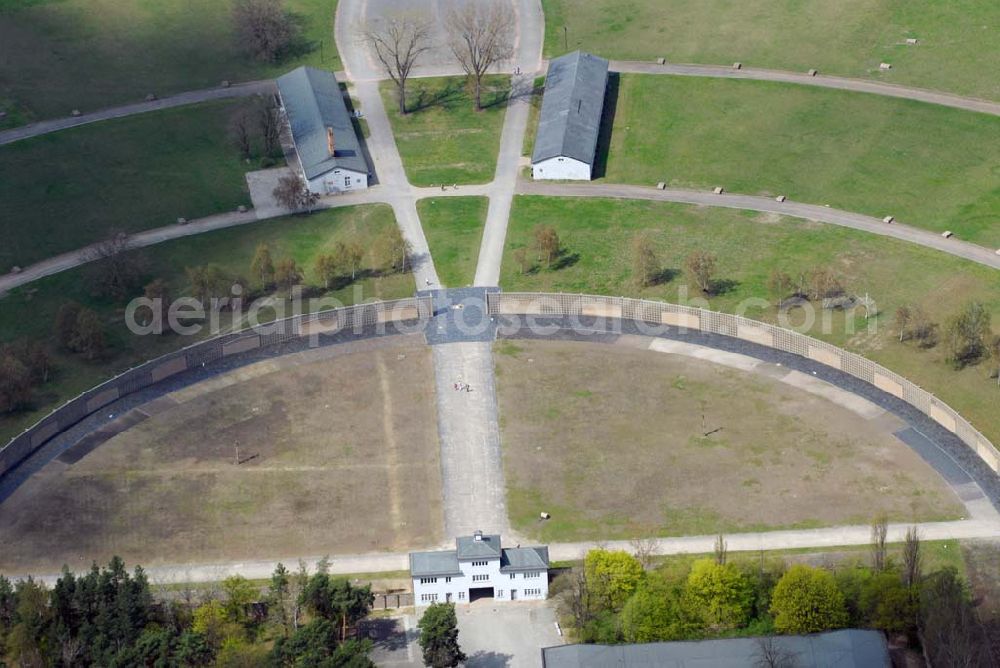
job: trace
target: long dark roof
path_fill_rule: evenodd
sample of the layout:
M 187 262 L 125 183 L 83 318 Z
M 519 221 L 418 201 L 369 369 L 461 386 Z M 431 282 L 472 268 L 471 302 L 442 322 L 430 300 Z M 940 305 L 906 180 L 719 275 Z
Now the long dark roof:
M 502 548 L 500 572 L 512 572 L 542 570 L 547 570 L 549 565 L 548 547 Z
M 537 134 L 532 157 L 532 164 L 558 156 L 569 157 L 593 166 L 603 109 L 608 70 L 608 61 L 588 53 L 578 51 L 550 60 L 545 83 L 544 93 Z
M 756 665 L 761 657 L 761 649 L 758 639 L 750 638 L 712 639 L 711 640 L 621 645 L 597 645 L 577 644 L 545 648 L 541 651 L 543 668 L 604 668 L 611 665 L 620 668 L 688 667 L 739 668 Z M 793 659 L 793 664 L 817 668 L 890 668 L 890 659 L 885 639 L 881 632 L 869 630 L 848 629 L 804 636 L 773 636 L 774 646 Z
M 277 78 L 278 90 L 288 117 L 294 142 L 306 177 L 312 179 L 339 167 L 365 174 L 369 171 L 341 91 L 333 73 L 310 67 L 300 67 Z M 328 153 L 327 128 L 333 128 L 335 149 L 333 157 Z

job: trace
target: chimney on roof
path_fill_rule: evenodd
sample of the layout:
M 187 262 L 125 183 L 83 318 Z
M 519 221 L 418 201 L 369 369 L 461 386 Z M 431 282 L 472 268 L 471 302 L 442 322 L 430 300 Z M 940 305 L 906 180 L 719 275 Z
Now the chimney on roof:
M 334 131 L 332 127 L 327 127 L 327 140 L 328 152 L 331 157 L 335 155 L 335 146 Z
M 478 542 L 482 541 L 483 535 L 482 531 L 481 530 L 477 530 L 474 534 L 474 541 Z

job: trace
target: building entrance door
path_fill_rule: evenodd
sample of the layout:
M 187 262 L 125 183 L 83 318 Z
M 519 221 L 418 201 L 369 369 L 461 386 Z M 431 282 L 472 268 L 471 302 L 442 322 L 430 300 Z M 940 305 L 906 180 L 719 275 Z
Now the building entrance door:
M 511 597 L 510 595 L 511 600 L 516 600 L 517 598 L 517 591 L 516 589 L 512 589 L 511 592 Z
M 452 593 L 448 592 L 450 593 L 446 593 L 446 601 L 447 603 L 451 603 L 452 601 Z

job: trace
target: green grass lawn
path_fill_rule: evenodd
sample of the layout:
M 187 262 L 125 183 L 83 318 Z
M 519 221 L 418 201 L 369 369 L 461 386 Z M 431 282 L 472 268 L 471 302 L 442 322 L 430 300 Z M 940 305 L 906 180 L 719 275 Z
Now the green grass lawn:
M 898 342 L 891 315 L 903 303 L 920 304 L 935 322 L 942 323 L 970 298 L 984 302 L 993 315 L 994 330 L 1000 333 L 1000 284 L 995 270 L 904 242 L 837 227 L 755 213 L 654 202 L 610 200 L 581 200 L 518 196 L 514 201 L 501 276 L 503 290 L 559 291 L 633 296 L 677 302 L 682 296 L 684 258 L 694 250 L 705 249 L 718 256 L 718 278 L 733 281 L 729 291 L 708 301 L 712 309 L 733 312 L 744 298 L 769 298 L 767 280 L 774 267 L 796 275 L 817 266 L 828 266 L 841 275 L 850 293 L 871 295 L 881 312 L 876 333 L 869 333 L 862 315 L 855 320 L 855 335 L 845 333 L 843 315 L 833 314 L 831 333 L 823 334 L 819 321 L 808 333 L 864 355 L 912 380 L 949 403 L 995 443 L 1000 443 L 1000 391 L 983 363 L 957 372 L 945 363 L 942 346 L 926 351 Z M 514 248 L 530 245 L 532 228 L 541 222 L 555 226 L 566 250 L 559 269 L 538 269 L 522 275 L 512 253 Z M 639 231 L 647 231 L 658 249 L 666 280 L 652 287 L 638 288 L 631 279 L 630 240 Z M 772 307 L 751 306 L 744 313 L 749 317 L 774 322 L 777 315 Z M 701 297 L 692 285 L 687 298 Z
M 382 96 L 409 181 L 416 186 L 434 186 L 453 183 L 472 184 L 489 182 L 494 176 L 500 136 L 509 88 L 509 78 L 497 74 L 486 78 L 487 91 L 483 96 L 484 110 L 476 112 L 464 77 L 449 77 L 412 80 L 408 85 L 407 98 L 408 114 L 402 118 L 398 112 L 398 100 L 395 85 L 388 81 L 381 84 Z
M 725 64 L 741 61 L 748 66 L 805 71 L 814 67 L 825 73 L 867 78 L 994 99 L 1000 98 L 1000 80 L 994 74 L 1000 67 L 1000 10 L 993 0 L 913 0 L 906 2 L 895 0 L 710 0 L 542 0 L 545 16 L 545 55 L 552 56 L 580 48 L 609 58 L 647 60 L 664 57 L 671 62 Z M 880 62 L 891 62 L 893 70 L 879 72 Z M 906 45 L 906 38 L 918 38 L 918 45 Z
M 202 1 L 192 0 L 0 0 L 0 94 L 0 105 L 10 113 L 0 128 L 67 114 L 74 108 L 86 111 L 142 100 L 149 92 L 162 96 L 182 91 L 218 86 L 222 80 L 239 81 L 268 78 L 304 63 L 337 71 L 342 67 L 333 38 L 333 23 L 337 0 L 286 0 L 286 7 L 299 17 L 306 52 L 276 64 L 257 62 L 242 54 L 231 30 L 231 0 Z
M 84 266 L 36 281 L 13 291 L 0 299 L 0 343 L 25 338 L 43 341 L 50 346 L 56 368 L 54 379 L 36 392 L 36 411 L 0 418 L 0 444 L 5 442 L 60 403 L 135 364 L 192 343 L 190 338 L 172 335 L 139 337 L 131 335 L 124 326 L 124 305 L 93 297 L 87 286 L 88 267 Z M 306 217 L 282 218 L 175 240 L 136 251 L 146 258 L 148 278 L 160 277 L 168 282 L 174 299 L 189 293 L 184 268 L 211 263 L 219 265 L 233 275 L 251 276 L 250 262 L 258 243 L 268 243 L 275 261 L 290 255 L 306 270 L 306 284 L 321 285 L 313 266 L 317 255 L 329 251 L 337 240 L 355 240 L 368 249 L 381 230 L 395 223 L 391 208 L 382 204 L 321 211 Z M 112 347 L 108 358 L 92 362 L 56 349 L 52 336 L 53 321 L 59 306 L 66 301 L 77 301 L 97 310 L 106 323 Z M 408 274 L 377 275 L 365 270 L 353 284 L 340 287 L 328 294 L 346 304 L 369 299 L 392 299 L 413 295 L 413 278 Z M 366 267 L 373 267 L 373 259 L 367 256 L 362 263 Z
M 450 287 L 464 287 L 474 282 L 478 257 L 488 206 L 488 197 L 442 197 L 418 200 L 417 206 L 423 229 L 428 242 L 436 270 L 443 285 Z
M 250 204 L 243 172 L 258 167 L 242 163 L 227 138 L 227 120 L 248 101 L 226 101 L 186 107 L 84 126 L 11 144 L 0 149 L 0 197 L 5 209 L 0 225 L 4 241 L 0 246 L 0 273 L 15 265 L 22 266 L 105 238 L 111 230 L 134 232 L 175 223 L 178 217 L 194 218 L 234 209 L 241 204 Z
M 1000 172 L 996 169 L 1000 147 L 1000 118 L 903 100 L 783 84 L 638 75 L 622 75 L 605 171 L 607 181 L 652 184 L 662 180 L 674 186 L 707 189 L 720 185 L 733 192 L 770 195 L 784 194 L 792 199 L 880 216 L 892 214 L 901 222 L 939 232 L 951 230 L 960 238 L 991 247 L 1000 247 Z

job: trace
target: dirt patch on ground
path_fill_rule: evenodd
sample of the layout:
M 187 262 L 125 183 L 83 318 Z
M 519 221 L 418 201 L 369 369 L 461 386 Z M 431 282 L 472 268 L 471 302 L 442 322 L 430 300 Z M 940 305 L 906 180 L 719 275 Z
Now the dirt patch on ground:
M 831 402 L 766 377 L 684 357 L 608 345 L 571 342 L 501 342 L 496 356 L 505 470 L 509 492 L 508 502 L 514 527 L 545 540 L 613 539 L 641 535 L 684 535 L 867 522 L 882 510 L 898 522 L 960 518 L 965 510 L 941 478 L 917 454 L 877 425 Z M 536 519 L 543 509 L 553 517 L 542 525 Z
M 295 557 L 433 546 L 442 539 L 441 485 L 432 368 L 429 350 L 423 343 L 349 354 L 279 369 L 258 377 L 239 371 L 253 382 L 240 382 L 202 394 L 186 391 L 175 395 L 185 400 L 102 444 L 75 463 L 53 462 L 0 506 L 0 569 L 9 573 L 89 566 L 92 560 L 105 563 L 114 553 L 133 563 L 148 565 Z M 283 358 L 259 364 L 281 366 Z M 242 464 L 235 464 L 237 444 Z

